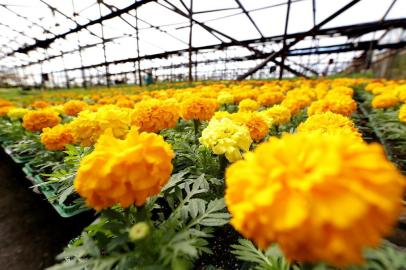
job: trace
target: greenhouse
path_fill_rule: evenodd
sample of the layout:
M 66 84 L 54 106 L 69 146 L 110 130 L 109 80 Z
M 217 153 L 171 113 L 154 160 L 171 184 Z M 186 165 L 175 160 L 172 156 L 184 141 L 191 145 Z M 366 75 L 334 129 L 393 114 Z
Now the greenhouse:
M 405 270 L 406 263 L 406 0 L 64 0 L 0 0 L 0 269 L 15 270 L 193 270 Z

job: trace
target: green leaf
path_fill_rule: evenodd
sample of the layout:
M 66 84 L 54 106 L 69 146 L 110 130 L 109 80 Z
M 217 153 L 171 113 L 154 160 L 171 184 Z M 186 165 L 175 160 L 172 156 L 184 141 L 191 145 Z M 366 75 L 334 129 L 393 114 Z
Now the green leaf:
M 86 234 L 84 234 L 83 239 L 83 244 L 85 249 L 88 254 L 94 257 L 99 257 L 100 255 L 100 251 L 95 242 Z

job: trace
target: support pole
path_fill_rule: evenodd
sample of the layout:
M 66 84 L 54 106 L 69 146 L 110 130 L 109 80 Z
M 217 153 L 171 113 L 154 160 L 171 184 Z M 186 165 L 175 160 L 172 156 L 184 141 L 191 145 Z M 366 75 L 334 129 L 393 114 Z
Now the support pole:
M 70 88 L 70 81 L 68 71 L 67 71 L 65 62 L 64 58 L 64 54 L 61 52 L 62 53 L 62 57 L 61 57 L 64 70 L 65 77 L 66 81 L 66 88 Z
M 193 81 L 192 68 L 193 64 L 192 57 L 192 43 L 193 25 L 193 0 L 190 0 L 189 17 L 189 44 L 188 42 L 189 48 L 189 70 L 189 75 L 188 79 L 190 83 L 191 82 Z
M 103 52 L 104 56 L 105 74 L 106 83 L 108 87 L 109 89 L 111 85 L 110 79 L 109 68 L 109 66 L 107 62 L 106 46 L 106 42 L 104 34 L 104 28 L 103 21 L 100 22 L 102 38 Z M 98 5 L 99 9 L 100 18 L 102 18 L 101 3 L 104 0 L 97 0 Z
M 83 62 L 82 52 L 82 48 L 80 43 L 79 32 L 76 32 L 77 41 L 78 45 L 78 52 L 80 60 L 80 67 L 82 79 L 82 86 L 83 88 L 87 88 L 86 78 L 85 73 Z M 71 2 L 72 4 L 73 16 L 75 16 L 75 8 L 74 1 L 72 0 Z
M 283 77 L 284 67 L 286 55 L 285 46 L 286 48 L 286 39 L 288 27 L 289 22 L 290 10 L 291 4 L 291 0 L 288 0 L 287 5 L 287 9 L 285 21 L 284 35 L 283 38 L 283 45 L 281 59 L 280 72 L 279 76 L 279 80 L 281 80 Z
M 142 86 L 142 74 L 141 76 L 140 55 L 139 39 L 139 35 L 138 18 L 138 13 L 136 8 L 135 10 L 135 14 L 136 26 L 135 24 L 136 35 L 137 53 L 137 64 L 138 74 L 139 86 Z M 135 1 L 136 3 L 136 0 Z

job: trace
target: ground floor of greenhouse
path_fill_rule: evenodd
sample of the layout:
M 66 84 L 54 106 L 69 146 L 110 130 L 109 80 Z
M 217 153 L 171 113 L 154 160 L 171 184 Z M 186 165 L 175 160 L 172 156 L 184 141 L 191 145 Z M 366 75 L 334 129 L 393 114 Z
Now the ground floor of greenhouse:
M 92 216 L 84 214 L 70 219 L 61 218 L 48 202 L 44 198 L 41 194 L 34 193 L 30 187 L 31 183 L 25 179 L 20 167 L 11 160 L 0 147 L 0 269 L 15 270 L 36 270 L 43 269 L 55 263 L 54 259 L 57 254 L 60 253 L 70 240 L 79 235 L 82 230 L 91 220 Z

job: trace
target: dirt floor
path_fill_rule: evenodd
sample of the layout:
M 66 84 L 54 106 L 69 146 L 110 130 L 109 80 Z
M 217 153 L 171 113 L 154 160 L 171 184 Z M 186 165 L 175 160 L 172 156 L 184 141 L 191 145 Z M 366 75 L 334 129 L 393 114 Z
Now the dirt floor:
M 26 180 L 20 166 L 16 165 L 3 151 L 0 146 L 0 269 L 15 270 L 34 270 L 43 269 L 54 264 L 54 259 L 56 255 L 62 251 L 64 246 L 73 238 L 80 234 L 83 228 L 93 220 L 92 214 L 82 214 L 77 217 L 67 219 L 61 218 L 48 202 L 44 198 L 42 195 L 33 193 L 30 189 L 30 182 Z

